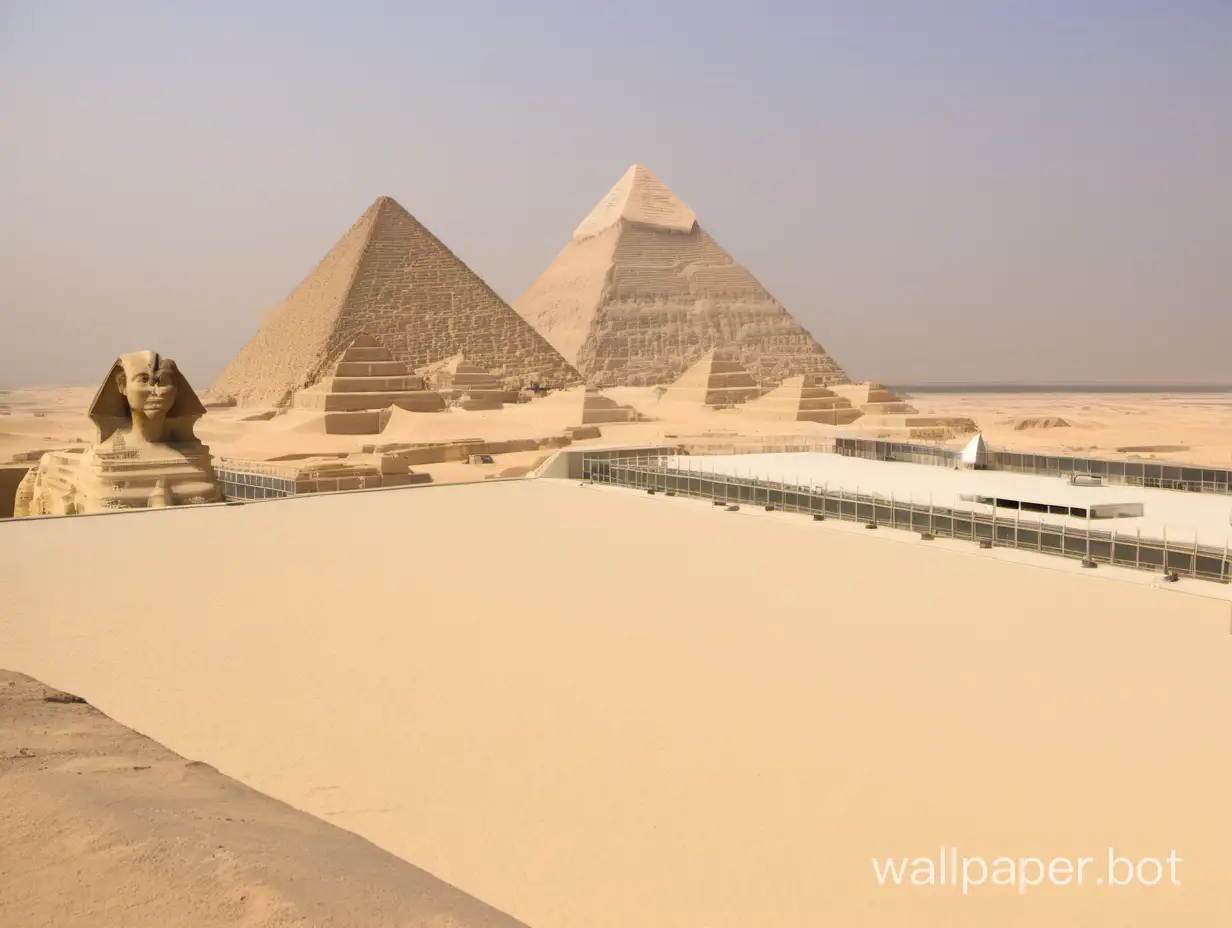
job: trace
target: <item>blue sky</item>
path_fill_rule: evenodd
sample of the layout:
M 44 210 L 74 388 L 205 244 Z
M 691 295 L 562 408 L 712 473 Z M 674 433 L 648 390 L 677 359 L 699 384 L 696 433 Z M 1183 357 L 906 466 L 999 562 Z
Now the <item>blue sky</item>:
M 146 346 L 174 356 L 202 389 L 375 197 L 393 195 L 511 302 L 552 260 L 578 222 L 633 161 L 647 164 L 698 214 L 701 224 L 795 314 L 855 377 L 888 381 L 1021 380 L 1232 381 L 1232 4 L 1213 2 L 651 3 L 304 3 L 0 2 L 0 387 L 53 382 L 92 383 L 115 355 Z

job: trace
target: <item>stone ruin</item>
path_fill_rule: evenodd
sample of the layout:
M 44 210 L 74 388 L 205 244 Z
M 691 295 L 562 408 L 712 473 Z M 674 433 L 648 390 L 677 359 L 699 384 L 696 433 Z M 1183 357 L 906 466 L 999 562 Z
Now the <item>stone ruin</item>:
M 694 407 L 722 408 L 744 403 L 760 394 L 761 390 L 751 374 L 734 358 L 722 356 L 712 348 L 677 380 L 668 387 L 662 395 L 660 402 L 666 404 L 682 404 Z
M 837 394 L 844 397 L 862 412 L 862 416 L 853 424 L 853 429 L 880 438 L 894 440 L 947 440 L 976 430 L 976 423 L 971 418 L 921 415 L 918 410 L 884 385 L 876 382 L 865 382 L 856 384 L 836 385 L 830 388 Z
M 835 385 L 832 389 L 836 393 L 846 398 L 854 406 L 867 415 L 912 415 L 919 412 L 913 407 L 884 385 L 876 382 L 863 382 L 854 384 Z
M 407 364 L 393 359 L 390 351 L 372 336 L 362 333 L 350 343 L 329 375 L 307 389 L 296 392 L 292 398 L 292 408 L 323 412 L 326 434 L 379 434 L 387 424 L 393 405 L 412 412 L 441 412 L 447 406 L 441 395 L 426 388 L 424 378 L 410 372 Z
M 788 379 L 762 396 L 745 404 L 742 411 L 747 415 L 762 419 L 784 421 L 805 421 L 833 425 L 846 425 L 860 418 L 863 414 L 862 410 L 854 408 L 848 399 L 823 385 L 823 381 L 815 375 L 799 375 Z
M 479 365 L 466 359 L 463 353 L 459 353 L 447 359 L 419 369 L 418 373 L 450 404 L 468 410 L 482 410 L 501 409 L 505 403 L 518 403 L 520 396 L 519 391 L 506 389 L 501 380 Z
M 610 424 L 639 421 L 642 417 L 633 406 L 619 404 L 613 399 L 601 393 L 597 387 L 584 387 L 582 401 L 582 417 L 581 422 L 583 426 L 603 424 Z
M 16 490 L 14 516 L 67 515 L 207 503 L 222 499 L 209 450 L 194 434 L 195 422 L 207 412 L 173 360 L 147 350 L 125 355 L 116 360 L 94 398 L 88 413 L 97 430 L 95 443 L 82 450 L 44 453 L 37 467 L 29 471 Z

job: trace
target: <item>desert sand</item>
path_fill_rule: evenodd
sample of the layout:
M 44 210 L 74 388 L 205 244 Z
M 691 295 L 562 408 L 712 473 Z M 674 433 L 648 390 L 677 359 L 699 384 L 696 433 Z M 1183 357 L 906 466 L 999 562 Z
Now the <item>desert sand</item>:
M 760 510 L 729 514 L 704 504 L 542 479 L 309 498 L 242 507 L 201 507 L 95 518 L 17 521 L 0 526 L 0 585 L 6 600 L 0 651 L 9 667 L 70 691 L 179 753 L 362 837 L 538 928 L 840 924 L 936 926 L 1215 925 L 1232 919 L 1226 775 L 1232 767 L 1229 601 L 1190 594 L 1200 580 L 1160 586 L 1150 576 L 1025 563 L 1003 550 L 984 552 Z M 941 846 L 999 856 L 1180 856 L 1182 886 L 1006 889 L 880 888 L 870 858 L 935 855 Z M 148 557 L 152 530 L 161 556 Z
M 1132 456 L 1232 467 L 1232 394 L 917 394 L 908 397 L 923 416 L 971 417 L 992 447 L 1117 458 Z M 480 438 L 492 441 L 553 435 L 580 423 L 581 387 L 557 392 L 529 403 L 507 405 L 501 410 L 468 411 L 456 408 L 441 414 L 413 414 L 399 410 L 381 435 L 326 435 L 317 414 L 293 409 L 264 420 L 248 421 L 262 412 L 251 408 L 212 408 L 196 428 L 215 456 L 262 459 L 291 453 L 356 452 L 374 442 L 441 442 Z M 646 421 L 603 425 L 603 442 L 657 442 L 669 437 L 793 435 L 823 437 L 860 428 L 860 419 L 843 428 L 812 422 L 767 421 L 741 409 L 708 409 L 695 405 L 665 402 L 654 388 L 612 388 L 603 392 L 618 403 L 633 405 Z M 85 413 L 94 390 L 86 387 L 46 387 L 0 393 L 0 402 L 11 407 L 11 414 L 0 417 L 0 463 L 57 448 L 79 447 L 93 439 L 93 428 Z
M 519 923 L 348 832 L 257 793 L 201 762 L 184 758 L 116 722 L 74 697 L 15 673 L 0 670 L 0 923 L 27 928 L 118 928 L 348 926 L 516 928 Z
M 990 446 L 1054 453 L 1079 452 L 1091 456 L 1119 458 L 1131 455 L 1169 461 L 1202 463 L 1224 468 L 1232 466 L 1232 393 L 1140 393 L 936 394 L 913 393 L 909 399 L 922 413 L 945 416 L 968 416 L 976 421 Z

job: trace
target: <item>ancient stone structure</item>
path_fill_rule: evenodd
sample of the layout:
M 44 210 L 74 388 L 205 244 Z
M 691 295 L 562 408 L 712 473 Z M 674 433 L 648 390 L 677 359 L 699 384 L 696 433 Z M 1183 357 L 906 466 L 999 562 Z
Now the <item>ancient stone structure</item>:
M 519 391 L 507 390 L 499 379 L 479 365 L 467 359 L 461 352 L 452 357 L 423 368 L 419 372 L 436 391 L 450 403 L 469 410 L 499 409 L 506 403 L 516 403 L 519 399 Z
M 425 388 L 424 378 L 410 372 L 406 363 L 393 360 L 390 351 L 369 334 L 361 334 L 352 341 L 330 374 L 309 388 L 295 393 L 291 401 L 294 408 L 323 412 L 326 434 L 379 434 L 388 421 L 390 408 L 394 406 L 414 412 L 441 412 L 447 406 L 440 394 Z
M 976 430 L 976 423 L 969 418 L 920 415 L 918 410 L 881 383 L 865 382 L 856 384 L 834 385 L 832 391 L 845 398 L 863 414 L 852 426 L 855 430 L 880 438 L 896 440 L 945 440 Z
M 581 425 L 607 424 L 638 421 L 641 417 L 632 406 L 619 404 L 608 396 L 603 395 L 597 387 L 586 386 L 583 393 Z
M 291 295 L 265 318 L 259 331 L 222 373 L 210 392 L 221 401 L 233 396 L 240 405 L 284 406 L 294 393 L 320 380 L 360 333 L 372 334 L 391 352 L 393 359 L 415 368 L 461 353 L 515 387 L 536 383 L 558 385 L 576 381 L 579 375 L 551 346 L 442 243 L 390 197 L 380 197 Z
M 401 455 L 380 453 L 344 454 L 294 455 L 263 461 L 236 459 L 219 459 L 217 471 L 228 499 L 264 499 L 345 490 L 386 488 L 431 483 L 430 474 L 412 471 L 407 459 Z
M 717 356 L 715 349 L 710 349 L 705 354 L 663 393 L 660 403 L 665 404 L 682 404 L 698 407 L 724 407 L 744 403 L 758 396 L 761 391 L 751 374 L 735 359 Z
M 195 437 L 194 424 L 206 411 L 173 361 L 152 351 L 141 351 L 118 358 L 94 397 L 89 414 L 97 429 L 96 443 L 82 451 L 45 453 L 37 467 L 29 472 L 16 492 L 14 514 L 18 516 L 55 514 L 63 515 L 214 502 L 221 497 L 208 448 Z
M 847 382 L 847 377 L 820 345 L 745 268 L 735 263 L 697 223 L 695 214 L 644 166 L 634 165 L 576 229 L 570 242 L 514 305 L 593 385 L 641 386 L 670 383 L 711 348 L 727 349 L 760 383 L 776 384 L 791 376 L 812 373 L 824 384 Z
M 884 385 L 876 382 L 863 382 L 854 384 L 837 385 L 833 387 L 834 392 L 846 398 L 849 402 L 867 415 L 909 415 L 918 413 L 917 409 L 913 407 Z
M 825 387 L 816 375 L 799 375 L 789 379 L 762 396 L 747 403 L 742 409 L 746 414 L 758 418 L 783 421 L 808 421 L 834 425 L 844 425 L 859 419 L 863 413 L 854 407 L 846 398 Z

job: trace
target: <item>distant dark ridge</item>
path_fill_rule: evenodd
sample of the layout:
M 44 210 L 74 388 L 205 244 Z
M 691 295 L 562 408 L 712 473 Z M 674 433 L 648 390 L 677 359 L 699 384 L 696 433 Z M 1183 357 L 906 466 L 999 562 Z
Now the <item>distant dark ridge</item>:
M 1153 394 L 1175 393 L 1186 394 L 1232 393 L 1232 384 L 1118 383 L 914 383 L 910 384 L 886 384 L 891 390 L 901 393 L 967 393 L 971 394 L 1028 393 Z

